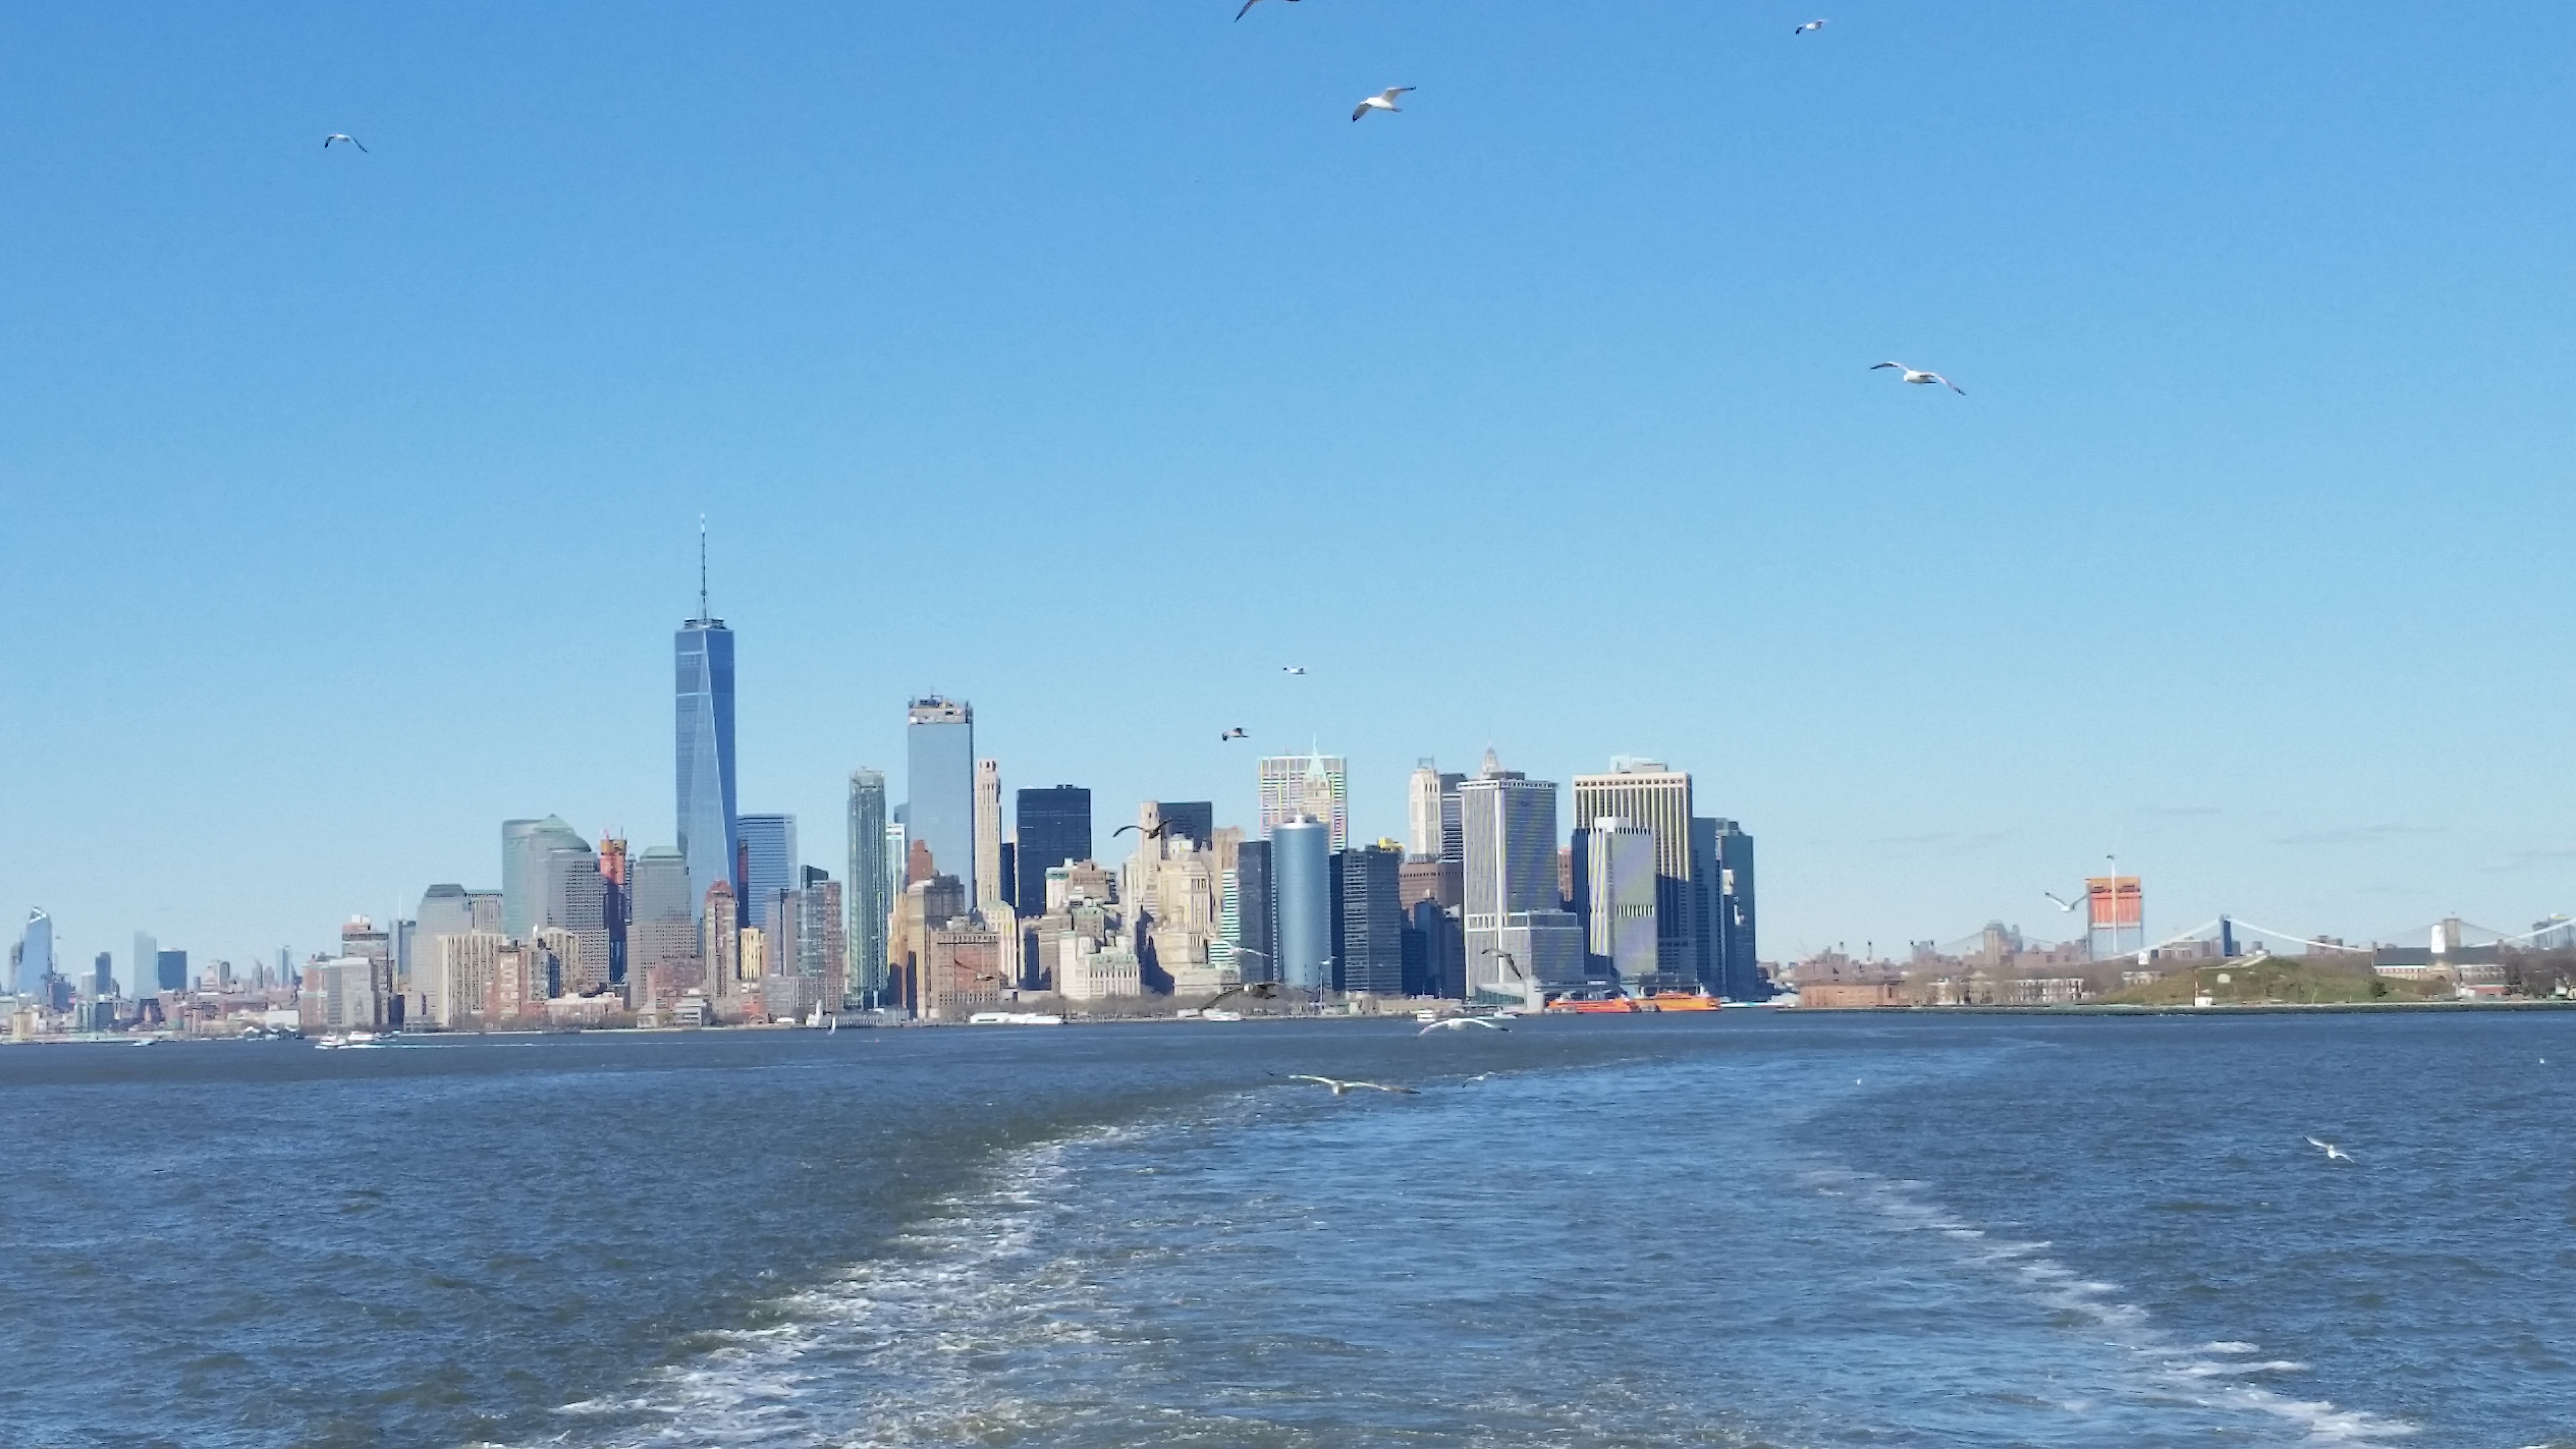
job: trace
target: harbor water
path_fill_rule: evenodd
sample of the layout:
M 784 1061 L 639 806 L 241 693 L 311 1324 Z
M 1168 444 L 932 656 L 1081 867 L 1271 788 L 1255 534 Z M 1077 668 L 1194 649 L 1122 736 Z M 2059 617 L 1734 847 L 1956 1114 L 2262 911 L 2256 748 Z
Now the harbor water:
M 332 1053 L 294 1042 L 22 1047 L 0 1053 L 0 1444 L 31 1449 L 245 1449 L 249 1446 L 1045 1446 L 1049 1449 L 1694 1446 L 1795 1449 L 2087 1449 L 2340 1444 L 2576 1448 L 2576 1013 L 2470 1011 L 2207 1019 L 1835 1015 L 1730 1010 L 1712 1017 L 1557 1019 L 1419 1037 L 1409 1020 L 465 1038 Z M 1415 1091 L 1332 1094 L 1289 1073 L 1358 1077 Z

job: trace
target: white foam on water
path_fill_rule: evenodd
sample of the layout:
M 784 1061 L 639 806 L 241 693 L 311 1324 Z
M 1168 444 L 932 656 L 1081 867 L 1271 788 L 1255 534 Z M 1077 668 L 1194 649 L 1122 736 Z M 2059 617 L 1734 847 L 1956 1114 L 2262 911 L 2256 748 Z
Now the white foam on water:
M 2251 1381 L 2256 1377 L 2310 1372 L 2310 1365 L 2283 1359 L 2247 1360 L 2262 1351 L 2258 1344 L 2230 1339 L 2180 1349 L 2141 1306 L 2121 1300 L 2120 1285 L 2081 1277 L 2075 1270 L 2044 1255 L 2052 1244 L 2036 1241 L 2002 1241 L 1957 1261 L 2006 1273 L 2039 1303 L 2081 1324 L 2124 1353 L 2144 1379 L 2204 1408 L 2263 1415 L 2295 1425 L 2312 1444 L 2379 1444 L 2413 1435 L 2414 1426 L 2327 1401 L 2295 1398 Z M 1808 1173 L 1808 1186 L 1822 1195 L 1854 1197 L 1872 1207 L 1892 1231 L 1909 1232 L 1933 1229 L 1951 1237 L 1988 1232 L 1960 1222 L 1946 1210 L 1918 1199 L 1920 1184 L 1883 1179 L 1837 1167 Z

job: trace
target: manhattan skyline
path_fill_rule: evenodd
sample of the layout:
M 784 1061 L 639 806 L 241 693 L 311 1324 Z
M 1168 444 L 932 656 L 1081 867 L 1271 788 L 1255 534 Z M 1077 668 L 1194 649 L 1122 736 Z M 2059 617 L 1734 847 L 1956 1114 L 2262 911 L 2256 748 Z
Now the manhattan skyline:
M 25 72 L 0 157 L 16 210 L 0 452 L 24 697 L 0 728 L 0 901 L 50 912 L 67 963 L 150 931 L 205 958 L 257 960 L 491 867 L 491 821 L 549 816 L 669 844 L 668 631 L 694 609 L 697 514 L 712 523 L 712 610 L 740 635 L 740 807 L 800 816 L 810 863 L 862 765 L 903 799 L 903 701 L 966 699 L 1007 786 L 1080 783 L 1112 821 L 1143 799 L 1204 799 L 1249 824 L 1254 758 L 1316 746 L 1348 759 L 1352 839 L 1405 836 L 1404 780 L 1420 756 L 1467 769 L 1488 745 L 1532 778 L 1568 782 L 1624 752 L 1667 760 L 1762 839 L 1765 955 L 2055 923 L 2037 897 L 2119 862 L 2148 880 L 2150 935 L 2219 913 L 2362 938 L 2455 912 L 2509 931 L 2576 901 L 2575 804 L 2558 768 L 2571 691 L 2537 645 L 2573 588 L 2532 555 L 2562 524 L 2575 434 L 2549 366 L 2570 328 L 2565 171 L 2570 103 L 2546 59 L 2576 40 L 2563 9 L 2367 13 L 2334 27 L 2201 5 L 2142 15 L 1858 13 L 1794 42 L 1766 15 L 1650 5 L 1607 19 L 1510 4 L 1273 7 L 1300 27 L 1175 23 L 1169 6 L 1105 5 L 1035 46 L 1013 16 L 917 7 L 736 17 L 214 17 L 122 6 L 7 22 Z M 1338 107 L 1397 78 L 1421 82 L 1398 125 L 1350 127 Z M 1864 369 L 1891 355 L 1962 378 L 1972 397 L 1894 386 Z M 1124 98 L 1172 87 L 1176 123 L 1139 118 Z M 1145 558 L 1178 593 L 1116 589 Z

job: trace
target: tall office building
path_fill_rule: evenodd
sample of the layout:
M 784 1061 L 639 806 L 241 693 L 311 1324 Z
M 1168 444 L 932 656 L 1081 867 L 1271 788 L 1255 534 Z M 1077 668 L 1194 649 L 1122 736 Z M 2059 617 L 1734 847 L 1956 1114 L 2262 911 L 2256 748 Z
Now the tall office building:
M 1159 820 L 1164 824 L 1167 840 L 1175 836 L 1185 837 L 1197 847 L 1206 848 L 1214 842 L 1215 831 L 1213 803 L 1208 801 L 1155 801 Z
M 547 857 L 553 850 L 576 848 L 587 854 L 591 847 L 561 817 L 551 816 L 540 819 L 512 819 L 502 823 L 502 931 L 515 939 L 530 939 L 534 928 L 545 923 L 540 917 Z
M 739 898 L 747 902 L 746 919 L 757 922 L 763 904 L 782 891 L 795 890 L 800 863 L 794 816 L 782 814 L 742 814 L 737 817 L 737 842 L 748 862 Z
M 900 846 L 889 835 L 898 828 L 889 823 L 885 779 L 880 771 L 863 768 L 850 773 L 848 801 L 848 878 L 845 884 L 846 925 L 846 996 L 871 1009 L 883 1003 L 886 983 L 889 923 L 896 893 L 896 874 L 900 869 Z
M 612 984 L 624 982 L 626 967 L 626 928 L 632 911 L 629 895 L 629 848 L 626 840 L 604 834 L 598 845 L 605 920 L 608 937 L 609 979 Z
M 1464 885 L 1463 920 L 1468 992 L 1525 999 L 1539 988 L 1579 983 L 1583 979 L 1584 953 L 1581 929 L 1572 914 L 1561 909 L 1557 866 L 1556 785 L 1503 769 L 1490 749 L 1478 775 L 1461 784 Z
M 1276 925 L 1272 840 L 1245 841 L 1238 846 L 1236 865 L 1231 875 L 1232 924 L 1227 934 L 1231 961 L 1244 982 L 1273 982 L 1278 981 Z
M 1263 757 L 1258 764 L 1259 825 L 1263 835 L 1271 835 L 1279 823 L 1301 818 L 1311 818 L 1328 822 L 1331 851 L 1338 852 L 1347 845 L 1347 799 L 1346 762 L 1342 756 L 1301 755 Z
M 847 991 L 847 951 L 843 922 L 843 887 L 818 868 L 804 867 L 800 872 L 802 883 L 798 892 L 799 912 L 795 933 L 797 952 L 794 968 L 798 974 L 822 980 L 826 985 L 815 998 L 836 1012 Z
M 1016 791 L 1017 867 L 1016 909 L 1023 920 L 1045 913 L 1044 887 L 1047 870 L 1094 858 L 1091 791 L 1083 787 L 1062 785 Z
M 1403 934 L 1406 922 L 1399 890 L 1399 870 L 1405 850 L 1395 842 L 1383 839 L 1375 845 L 1355 847 L 1340 854 L 1341 915 L 1340 990 L 1395 995 L 1404 992 Z
M 1732 1000 L 1751 1001 L 1766 1000 L 1771 991 L 1759 967 L 1756 934 L 1754 839 L 1733 820 L 1701 817 L 1691 820 L 1697 881 L 1696 914 L 1704 924 L 1699 972 L 1701 983 L 1709 990 Z
M 155 971 L 159 990 L 166 992 L 183 991 L 189 987 L 189 958 L 186 950 L 158 950 L 155 956 Z
M 1310 816 L 1279 821 L 1270 829 L 1277 953 L 1271 978 L 1292 989 L 1319 990 L 1331 987 L 1336 944 L 1332 937 L 1333 900 L 1331 826 Z
M 1659 973 L 1656 839 L 1652 832 L 1624 818 L 1607 816 L 1594 819 L 1584 834 L 1581 862 L 1589 976 L 1610 978 L 1632 994 L 1642 994 L 1656 986 L 1679 987 L 1696 976 L 1658 983 L 1646 979 Z
M 974 826 L 975 762 L 972 707 L 966 702 L 930 696 L 913 701 L 908 709 L 906 822 L 909 843 L 927 844 L 937 873 L 958 877 L 971 903 L 979 899 L 975 874 Z
M 432 994 L 430 979 L 443 966 L 442 941 L 476 930 L 472 902 L 462 885 L 448 883 L 432 885 L 425 890 L 417 909 L 411 944 L 412 974 L 416 988 L 426 996 Z
M 685 857 L 674 847 L 653 847 L 633 859 L 630 866 L 631 912 L 628 960 L 630 982 L 641 983 L 648 969 L 660 968 L 665 979 L 685 986 L 702 984 L 701 949 L 697 902 L 693 896 Z M 645 1004 L 639 993 L 632 998 L 637 1007 Z
M 1697 938 L 1697 913 L 1693 900 L 1692 783 L 1689 773 L 1671 770 L 1658 761 L 1617 756 L 1609 774 L 1577 776 L 1574 781 L 1574 818 L 1587 828 L 1598 818 L 1614 817 L 1631 822 L 1653 836 L 1657 930 L 1657 972 L 1669 975 L 1674 985 L 1697 980 L 1701 954 Z M 1579 863 L 1589 860 L 1579 840 L 1575 851 Z
M 736 880 L 738 852 L 738 800 L 736 781 L 734 637 L 729 629 L 708 611 L 705 581 L 705 536 L 701 528 L 701 599 L 697 616 L 685 622 L 675 635 L 675 737 L 677 842 L 688 868 L 692 900 L 703 900 L 709 888 L 721 881 L 740 889 L 743 883 Z
M 39 996 L 45 991 L 44 978 L 53 972 L 53 932 L 51 917 L 42 909 L 31 909 L 23 931 L 19 961 L 19 976 L 14 988 L 18 995 Z
M 568 962 L 560 987 L 571 994 L 590 994 L 609 984 L 610 955 L 606 916 L 606 891 L 597 856 L 586 843 L 577 841 L 548 851 L 545 857 L 541 903 L 534 929 L 567 931 L 577 943 L 578 959 Z
M 111 952 L 101 951 L 95 955 L 92 975 L 85 993 L 90 1000 L 99 1001 L 111 998 L 116 995 Z
M 159 989 L 157 961 L 158 950 L 156 938 L 149 932 L 137 931 L 133 937 L 127 982 L 129 994 L 137 1000 L 151 996 Z M 285 960 L 281 956 L 280 973 L 282 979 L 291 980 Z
M 975 763 L 973 786 L 974 871 L 974 906 L 980 911 L 1003 903 L 1013 887 L 1002 875 L 1002 858 L 1005 828 L 999 761 L 985 758 Z
M 1421 759 L 1408 781 L 1408 851 L 1414 858 L 1456 862 L 1462 860 L 1463 840 L 1458 790 L 1466 777 L 1462 774 L 1440 772 L 1432 758 Z

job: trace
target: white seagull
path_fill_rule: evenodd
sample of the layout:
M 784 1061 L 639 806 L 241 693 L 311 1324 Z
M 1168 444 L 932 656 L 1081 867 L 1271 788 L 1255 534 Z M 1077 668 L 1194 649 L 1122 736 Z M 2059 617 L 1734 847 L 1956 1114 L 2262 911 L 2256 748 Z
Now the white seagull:
M 1804 23 L 1794 28 L 1793 35 L 1822 30 L 1829 22 L 1826 18 L 1817 18 Z
M 1356 1089 L 1375 1090 L 1392 1094 L 1413 1095 L 1418 1094 L 1415 1089 L 1399 1086 L 1392 1086 L 1365 1081 L 1336 1079 L 1324 1076 L 1307 1074 L 1289 1074 L 1288 1079 L 1316 1083 L 1329 1087 L 1336 1098 Z
M 1301 676 L 1307 674 L 1307 669 L 1303 666 L 1288 665 L 1281 668 L 1284 674 Z
M 1247 732 L 1241 727 L 1232 727 L 1223 732 L 1220 736 L 1220 742 L 1249 738 Z
M 1894 368 L 1900 371 L 1902 381 L 1910 384 L 1925 385 L 1937 383 L 1948 387 L 1955 393 L 1964 396 L 1964 391 L 1940 373 L 1913 369 L 1900 362 L 1886 361 L 1872 366 L 1871 370 Z
M 1476 1016 L 1455 1016 L 1433 1021 L 1425 1025 L 1417 1032 L 1418 1036 L 1444 1030 L 1456 1030 L 1474 1026 L 1496 1031 L 1508 1031 L 1509 1026 L 1488 1018 Z
M 2335 1144 L 2309 1136 L 2304 1139 L 2308 1144 L 2322 1151 L 2328 1160 L 2351 1162 L 2358 1161 Z
M 1416 88 L 1409 86 L 1390 88 L 1378 94 L 1362 100 L 1352 112 L 1351 118 L 1355 123 L 1373 110 L 1402 113 L 1396 98 Z
M 362 152 L 367 152 L 366 148 L 352 136 L 345 133 L 332 133 L 326 136 L 322 147 L 327 150 L 334 142 L 346 142 L 354 146 Z
M 2072 900 L 2061 898 L 2053 892 L 2043 892 L 2043 895 L 2061 912 L 2071 912 L 2084 902 L 2082 897 Z
M 1256 4 L 1261 0 L 1245 0 L 1235 19 L 1239 22 L 1244 16 Z

